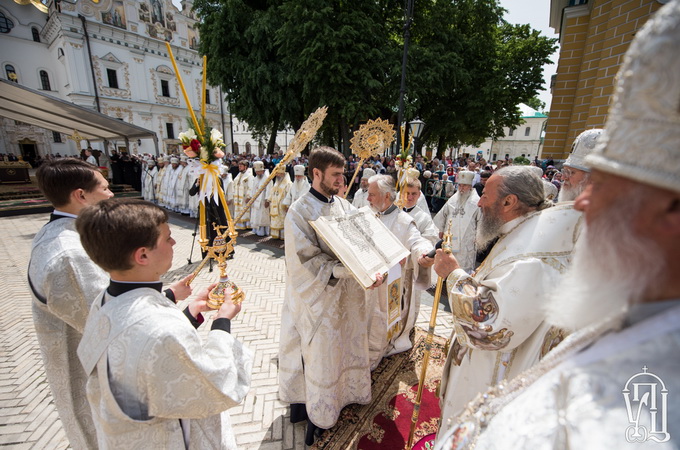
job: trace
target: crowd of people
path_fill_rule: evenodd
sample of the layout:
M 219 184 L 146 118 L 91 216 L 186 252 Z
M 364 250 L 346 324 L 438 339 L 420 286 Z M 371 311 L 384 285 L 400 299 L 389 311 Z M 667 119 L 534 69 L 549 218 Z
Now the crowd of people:
M 605 129 L 586 130 L 578 136 L 558 176 L 554 167 L 479 164 L 475 161 L 416 161 L 398 176 L 393 159 L 377 158 L 365 164 L 354 186 L 346 186 L 354 161 L 331 147 L 319 147 L 278 174 L 270 186 L 262 185 L 276 158 L 244 158 L 225 161 L 220 172 L 238 226 L 284 239 L 286 270 L 278 363 L 280 400 L 290 405 L 290 422 L 306 422 L 306 443 L 311 445 L 320 434 L 336 424 L 345 405 L 369 403 L 372 398 L 371 373 L 383 358 L 411 349 L 421 290 L 428 288 L 433 272 L 445 282 L 453 326 L 440 388 L 441 414 L 435 448 L 601 448 L 631 444 L 678 446 L 680 408 L 672 393 L 680 391 L 680 198 L 680 0 L 674 0 L 660 9 L 636 36 L 622 66 Z M 181 173 L 192 174 L 177 156 L 142 162 L 146 200 L 113 199 L 107 181 L 92 163 L 64 158 L 39 167 L 37 181 L 56 211 L 34 239 L 28 274 L 36 330 L 55 404 L 73 448 L 236 448 L 227 410 L 246 398 L 254 354 L 231 335 L 231 321 L 242 308 L 227 299 L 217 311 L 205 341 L 196 332 L 207 311 L 207 289 L 192 297 L 184 312 L 173 304 L 193 294 L 184 278 L 164 290 L 159 278 L 172 266 L 173 244 L 166 208 L 183 212 L 185 186 L 189 197 L 197 188 L 193 174 L 176 189 Z M 405 258 L 387 273 L 374 273 L 366 290 L 310 224 L 321 217 L 342 219 L 363 214 L 374 214 L 404 247 Z M 434 170 L 447 199 L 435 213 L 425 191 Z M 436 242 L 444 235 L 451 245 L 437 249 Z M 298 175 L 304 188 L 294 191 Z

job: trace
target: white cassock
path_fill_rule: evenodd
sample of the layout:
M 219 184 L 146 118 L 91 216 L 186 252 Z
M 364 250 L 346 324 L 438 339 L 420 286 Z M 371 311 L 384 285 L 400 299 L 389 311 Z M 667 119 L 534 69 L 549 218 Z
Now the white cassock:
M 86 396 L 86 385 L 87 377 L 76 355 L 77 346 L 80 342 L 91 303 L 108 283 L 108 275 L 92 262 L 81 245 L 80 238 L 75 228 L 75 218 L 53 215 L 61 218 L 52 221 L 43 227 L 34 238 L 28 274 L 32 288 L 33 300 L 32 304 L 34 325 L 44 364 L 46 377 L 51 390 L 56 408 L 71 446 L 75 449 L 85 449 L 96 448 L 97 437 L 91 412 Z
M 271 236 L 274 238 L 280 239 L 284 237 L 284 223 L 287 210 L 291 205 L 286 203 L 292 183 L 287 173 L 285 173 L 282 179 L 274 178 L 275 185 L 269 187 L 269 194 L 267 199 L 270 203 L 269 209 L 271 222 L 270 228 L 271 230 Z
M 369 204 L 367 199 L 368 193 L 368 191 L 361 188 L 360 188 L 355 192 L 354 196 L 353 201 L 352 203 L 354 207 L 359 208 L 366 206 Z
M 441 233 L 445 232 L 450 219 L 451 221 L 451 232 L 452 236 L 451 241 L 452 250 L 462 269 L 469 273 L 475 268 L 476 258 L 476 247 L 475 242 L 477 225 L 480 218 L 479 214 L 475 214 L 479 208 L 478 203 L 480 198 L 475 189 L 471 189 L 466 199 L 462 196 L 460 191 L 455 193 L 446 203 L 434 218 L 434 223 Z
M 144 200 L 152 202 L 156 202 L 155 181 L 158 175 L 158 170 L 155 166 L 149 170 L 148 168 L 143 172 L 144 180 L 143 192 L 143 196 Z
M 521 376 L 526 380 L 520 385 L 518 377 L 505 383 L 503 393 L 496 390 L 489 393 L 482 409 L 474 407 L 475 414 L 459 418 L 467 424 L 475 424 L 480 433 L 475 449 L 496 449 L 501 441 L 504 448 L 552 449 L 655 448 L 680 448 L 680 411 L 677 400 L 670 400 L 673 392 L 680 392 L 680 299 L 634 305 L 626 317 L 614 318 L 589 326 L 570 335 L 538 364 Z M 452 449 L 451 440 L 455 427 L 451 426 L 449 433 L 437 440 L 437 450 Z M 491 412 L 482 423 L 483 412 L 488 408 Z M 650 426 L 655 418 L 655 427 Z
M 429 212 L 425 212 L 416 205 L 416 206 L 407 210 L 403 210 L 406 212 L 414 219 L 416 226 L 422 237 L 430 241 L 431 243 L 436 244 L 439 239 L 439 231 L 435 225 Z
M 254 181 L 252 170 L 249 168 L 242 172 L 239 173 L 234 180 L 234 210 L 235 214 L 234 219 L 243 211 L 251 194 Z M 235 223 L 238 229 L 245 229 L 250 227 L 250 221 L 251 211 L 249 210 L 244 215 L 239 223 Z
M 180 213 L 187 214 L 189 213 L 189 202 L 190 198 L 189 191 L 193 183 L 193 175 L 191 174 L 192 170 L 189 166 L 185 166 L 181 173 L 179 174 L 175 189 L 176 193 L 176 205 L 175 210 Z
M 315 232 L 308 222 L 323 216 L 341 216 L 354 209 L 347 201 L 336 196 L 332 203 L 326 203 L 309 192 L 291 205 L 285 220 L 286 287 L 281 317 L 279 364 L 279 400 L 289 403 L 305 403 L 309 419 L 316 427 L 331 428 L 336 422 L 343 407 L 352 403 L 367 404 L 371 401 L 371 380 L 368 350 L 368 321 L 373 306 L 367 303 L 366 291 L 352 278 L 332 279 L 333 267 L 340 262 L 333 252 Z
M 302 177 L 304 179 L 300 180 L 295 179 L 293 182 L 287 198 L 285 203 L 291 205 L 310 190 L 310 183 L 306 177 Z
M 449 352 L 443 372 L 441 390 L 442 419 L 439 434 L 447 432 L 447 420 L 460 414 L 465 405 L 480 392 L 531 367 L 539 361 L 544 340 L 552 338 L 551 328 L 544 321 L 543 305 L 546 293 L 552 291 L 569 265 L 576 238 L 576 229 L 582 215 L 570 205 L 557 206 L 514 219 L 503 225 L 501 236 L 472 278 L 463 269 L 455 269 L 447 278 L 448 297 L 452 308 L 454 329 Z M 463 295 L 461 289 L 469 294 Z
M 162 191 L 163 181 L 167 172 L 168 165 L 165 166 L 158 170 L 158 173 L 156 177 L 154 186 L 156 198 L 156 203 L 159 205 L 164 205 L 163 193 Z
M 178 211 L 178 189 L 181 187 L 182 183 L 180 182 L 182 174 L 186 168 L 180 164 L 173 172 L 170 180 L 168 189 L 169 193 L 168 207 L 173 211 Z
M 424 212 L 429 215 L 431 214 L 431 213 L 428 206 L 427 201 L 423 192 L 421 191 L 418 199 L 416 205 L 418 207 Z
M 171 204 L 174 200 L 174 189 L 176 178 L 176 173 L 179 168 L 174 168 L 170 164 L 166 169 L 163 177 L 161 183 L 161 198 L 163 202 L 161 205 L 166 208 L 172 209 L 172 204 Z
M 218 448 L 237 449 L 227 409 L 240 403 L 249 391 L 253 354 L 228 332 L 212 327 L 204 344 L 185 315 L 160 292 L 150 287 L 140 287 L 113 297 L 107 292 L 97 297 L 87 321 L 78 355 L 88 376 L 87 393 L 97 427 L 100 449 L 149 448 L 178 449 L 191 448 Z M 189 446 L 185 447 L 183 428 L 188 431 Z
M 253 232 L 259 236 L 264 236 L 269 234 L 270 218 L 269 207 L 265 206 L 265 203 L 271 186 L 267 185 L 253 203 L 250 212 L 250 225 L 253 230 Z M 269 175 L 269 171 L 265 170 L 261 176 L 254 176 L 253 186 L 248 198 L 253 198 L 258 190 L 263 187 Z
M 383 213 L 378 216 L 384 224 L 411 253 L 404 266 L 400 266 L 401 277 L 390 282 L 389 280 L 373 291 L 374 304 L 369 334 L 369 349 L 371 361 L 371 368 L 375 369 L 383 357 L 405 351 L 412 347 L 409 335 L 415 324 L 420 301 L 420 290 L 424 290 L 429 287 L 431 280 L 431 268 L 424 269 L 418 265 L 418 258 L 432 250 L 434 246 L 430 241 L 422 237 L 417 229 L 414 219 L 407 213 L 398 209 L 396 205 L 392 205 Z M 398 321 L 393 323 L 397 317 Z

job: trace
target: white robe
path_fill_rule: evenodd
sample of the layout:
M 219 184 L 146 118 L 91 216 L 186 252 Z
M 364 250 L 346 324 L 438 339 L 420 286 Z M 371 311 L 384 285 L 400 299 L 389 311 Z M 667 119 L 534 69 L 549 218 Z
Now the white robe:
M 268 184 L 253 203 L 250 212 L 250 225 L 254 231 L 259 228 L 266 234 L 269 234 L 270 219 L 269 208 L 265 204 L 268 195 L 268 191 L 272 187 Z M 266 169 L 260 177 L 256 176 L 255 175 L 251 192 L 248 196 L 248 198 L 253 198 L 258 190 L 263 186 L 269 175 L 269 171 Z
M 448 419 L 457 416 L 469 401 L 482 391 L 504 379 L 510 378 L 536 364 L 540 357 L 544 340 L 551 329 L 544 321 L 542 306 L 546 293 L 553 290 L 570 263 L 572 250 L 576 240 L 576 227 L 582 215 L 569 206 L 557 206 L 538 212 L 533 212 L 504 224 L 502 228 L 503 233 L 472 279 L 463 269 L 455 269 L 447 278 L 448 297 L 451 305 L 454 328 L 449 352 L 442 377 L 442 421 L 439 433 L 446 433 Z M 461 295 L 461 287 L 473 294 Z
M 143 189 L 143 196 L 144 200 L 156 203 L 156 196 L 155 187 L 156 179 L 158 175 L 158 169 L 154 166 L 152 169 L 143 171 L 144 178 Z
M 179 169 L 179 165 L 176 169 L 169 165 L 165 170 L 164 174 L 161 181 L 161 206 L 167 208 L 172 209 L 172 202 L 174 202 L 174 190 L 176 179 L 177 172 Z
M 225 200 L 227 201 L 230 214 L 233 220 L 235 218 L 234 213 L 234 186 L 233 179 L 231 173 L 227 172 L 225 176 L 222 180 L 223 189 L 225 196 Z
M 43 359 L 46 377 L 51 390 L 56 408 L 71 446 L 76 450 L 96 448 L 97 437 L 91 412 L 86 396 L 86 375 L 76 355 L 76 350 L 82 336 L 90 305 L 108 282 L 108 275 L 90 260 L 82 246 L 76 229 L 74 218 L 62 218 L 46 224 L 34 238 L 28 274 L 34 289 L 32 306 L 34 324 Z M 46 304 L 38 300 L 35 293 L 47 300 Z
M 364 189 L 360 188 L 355 192 L 354 196 L 353 201 L 352 203 L 354 207 L 359 208 L 363 207 L 368 205 L 368 199 L 367 201 L 368 191 L 366 190 L 362 190 Z
M 421 191 L 418 199 L 416 205 L 424 212 L 429 215 L 431 215 L 431 213 L 428 206 L 427 201 L 425 197 L 425 194 Z
M 246 169 L 245 171 L 238 174 L 234 180 L 234 220 L 244 209 L 250 197 L 254 183 L 254 177 L 251 169 Z M 250 228 L 250 221 L 251 211 L 249 210 L 244 214 L 239 223 L 236 223 L 236 227 L 240 229 Z
M 310 187 L 310 183 L 305 176 L 302 180 L 294 180 L 293 182 L 286 201 L 287 204 L 291 205 L 297 200 L 309 191 Z
M 452 243 L 453 252 L 462 268 L 469 273 L 475 268 L 476 256 L 476 251 L 475 238 L 478 221 L 480 218 L 479 214 L 475 214 L 479 208 L 478 203 L 480 198 L 475 189 L 472 189 L 466 202 L 462 205 L 460 204 L 461 196 L 460 191 L 455 193 L 446 203 L 434 218 L 434 223 L 442 234 L 448 225 L 449 220 L 452 220 L 452 226 L 451 230 L 452 236 Z
M 680 299 L 635 305 L 628 314 L 628 320 L 621 328 L 621 318 L 604 321 L 585 328 L 569 336 L 540 363 L 521 375 L 527 381 L 517 390 L 511 389 L 517 380 L 510 381 L 505 389 L 510 395 L 491 392 L 485 405 L 493 411 L 484 423 L 479 422 L 483 412 L 476 407 L 474 417 L 460 418 L 467 423 L 474 423 L 481 432 L 476 442 L 475 449 L 493 449 L 502 441 L 504 448 L 528 448 L 533 449 L 680 448 L 680 411 L 677 400 L 671 400 L 674 392 L 680 391 Z M 451 449 L 452 426 L 449 434 L 438 439 L 436 449 Z M 656 428 L 651 427 L 651 405 L 655 406 Z M 627 442 L 637 430 L 639 442 Z M 668 403 L 664 404 L 662 389 L 666 389 Z M 630 402 L 630 412 L 627 407 L 625 388 Z M 634 420 L 639 417 L 640 428 L 636 429 Z
M 181 188 L 182 184 L 180 180 L 185 169 L 185 166 L 179 165 L 172 173 L 171 179 L 169 180 L 168 193 L 169 191 L 168 208 L 174 211 L 178 210 L 177 206 L 178 204 L 178 189 Z
M 402 352 L 412 347 L 409 335 L 415 324 L 420 302 L 420 293 L 416 290 L 423 290 L 429 287 L 431 279 L 431 270 L 420 267 L 417 262 L 419 257 L 433 249 L 433 244 L 421 236 L 412 217 L 394 206 L 388 208 L 389 213 L 379 215 L 380 219 L 385 225 L 411 253 L 410 257 L 406 258 L 406 263 L 401 268 L 401 279 L 391 283 L 385 282 L 375 290 L 373 310 L 369 334 L 369 349 L 371 361 L 371 368 L 375 369 L 383 357 Z M 390 310 L 390 305 L 398 307 L 399 321 L 388 329 Z M 399 290 L 394 288 L 392 283 L 399 283 Z
M 288 174 L 286 172 L 280 181 L 275 177 L 275 184 L 268 189 L 269 193 L 267 199 L 270 203 L 269 209 L 271 222 L 270 229 L 272 237 L 279 239 L 284 238 L 284 223 L 286 214 L 290 204 L 285 202 L 288 200 L 288 194 L 292 185 Z
M 353 278 L 331 279 L 333 268 L 339 261 L 330 248 L 316 234 L 309 222 L 321 216 L 341 216 L 354 209 L 347 201 L 338 197 L 331 203 L 324 203 L 309 192 L 290 206 L 285 222 L 286 287 L 281 317 L 279 364 L 279 398 L 284 403 L 305 403 L 309 420 L 318 427 L 329 428 L 335 424 L 343 407 L 351 403 L 368 404 L 371 400 L 371 380 L 368 350 L 368 320 L 373 307 L 367 303 L 366 292 Z
M 190 198 L 189 191 L 192 185 L 193 185 L 194 177 L 191 173 L 192 169 L 186 165 L 180 174 L 179 173 L 175 189 L 176 191 L 176 199 L 175 210 L 180 213 L 187 214 L 189 213 L 189 200 Z
M 163 181 L 167 173 L 168 165 L 164 165 L 163 167 L 158 170 L 158 174 L 156 176 L 154 188 L 156 197 L 156 203 L 161 206 L 164 205 L 163 191 L 162 190 L 163 185 Z
M 435 244 L 439 241 L 439 231 L 434 223 L 430 213 L 426 213 L 416 205 L 417 206 L 407 213 L 414 219 L 416 226 L 422 237 Z
M 179 419 L 188 420 L 190 449 L 218 448 L 237 449 L 226 410 L 242 401 L 249 391 L 253 354 L 230 334 L 222 330 L 211 329 L 205 343 L 181 311 L 161 293 L 145 286 L 116 296 L 100 295 L 92 306 L 78 354 L 88 376 L 87 391 L 98 432 L 99 448 L 106 449 L 145 448 L 185 449 L 185 441 Z

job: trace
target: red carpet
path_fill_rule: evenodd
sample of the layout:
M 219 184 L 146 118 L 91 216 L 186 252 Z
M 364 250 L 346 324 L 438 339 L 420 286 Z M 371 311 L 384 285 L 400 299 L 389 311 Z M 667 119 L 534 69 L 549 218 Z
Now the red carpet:
M 372 388 L 373 400 L 368 406 L 352 405 L 344 409 L 336 426 L 323 434 L 312 448 L 322 450 L 358 449 L 363 450 L 394 449 L 404 449 L 408 440 L 414 403 L 416 397 L 421 364 L 424 352 L 426 332 L 417 327 L 415 337 L 415 346 L 411 351 L 385 358 L 372 374 Z M 439 402 L 435 392 L 440 383 L 442 370 L 445 360 L 443 350 L 445 339 L 435 336 L 431 352 L 427 375 L 414 442 L 418 444 L 414 448 L 433 448 L 425 446 L 428 439 L 421 441 L 425 436 L 436 433 L 440 414 Z

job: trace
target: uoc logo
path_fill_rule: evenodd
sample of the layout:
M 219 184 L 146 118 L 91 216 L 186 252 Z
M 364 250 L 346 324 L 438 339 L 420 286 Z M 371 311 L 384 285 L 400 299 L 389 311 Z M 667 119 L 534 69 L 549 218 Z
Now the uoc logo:
M 626 440 L 631 443 L 641 443 L 650 440 L 658 442 L 666 442 L 671 438 L 667 430 L 667 403 L 668 391 L 662 379 L 649 371 L 645 365 L 641 372 L 628 379 L 622 392 L 625 400 L 629 423 L 625 433 Z

